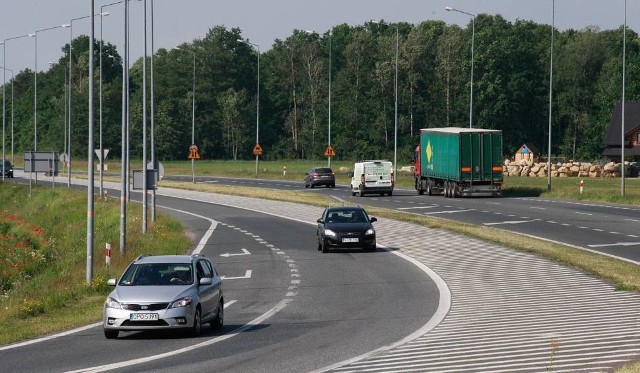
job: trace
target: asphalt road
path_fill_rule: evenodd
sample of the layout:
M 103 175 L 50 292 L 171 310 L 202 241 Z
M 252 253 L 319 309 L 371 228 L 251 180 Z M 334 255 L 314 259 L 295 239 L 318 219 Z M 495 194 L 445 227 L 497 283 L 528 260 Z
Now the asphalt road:
M 215 177 L 196 177 L 196 183 L 211 183 L 291 190 L 304 190 L 311 193 L 319 193 L 335 197 L 354 203 L 387 208 L 409 213 L 497 228 L 544 239 L 612 256 L 640 265 L 640 208 L 632 206 L 557 200 L 530 197 L 522 198 L 462 198 L 448 199 L 438 195 L 434 196 L 418 195 L 416 191 L 411 189 L 396 189 L 391 197 L 368 196 L 362 197 L 352 197 L 348 185 L 337 185 L 335 189 L 322 187 L 310 189 L 304 189 L 304 182 L 271 180 Z M 190 176 L 166 176 L 168 180 L 192 181 Z
M 372 253 L 351 251 L 323 254 L 316 250 L 314 225 L 246 210 L 168 197 L 158 196 L 157 205 L 188 212 L 166 209 L 194 234 L 197 242 L 211 227 L 210 218 L 216 223 L 214 232 L 201 251 L 214 260 L 224 279 L 226 304 L 225 325 L 222 331 L 205 330 L 202 336 L 194 339 L 175 334 L 153 333 L 121 333 L 118 340 L 106 340 L 99 325 L 79 332 L 14 348 L 0 348 L 2 371 L 28 372 L 97 371 L 114 368 L 124 372 L 146 372 L 176 370 L 183 372 L 208 371 L 215 365 L 216 371 L 233 372 L 289 372 L 312 371 L 396 342 L 423 326 L 438 307 L 438 290 L 429 277 L 415 265 L 383 249 Z M 171 356 L 159 359 L 164 353 Z

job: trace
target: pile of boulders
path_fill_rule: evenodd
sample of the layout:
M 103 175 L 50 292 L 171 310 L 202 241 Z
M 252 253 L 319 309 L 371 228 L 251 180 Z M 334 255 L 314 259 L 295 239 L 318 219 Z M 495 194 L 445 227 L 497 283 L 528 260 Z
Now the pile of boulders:
M 574 162 L 552 163 L 550 173 L 551 177 L 589 177 L 593 178 L 602 177 L 621 177 L 621 163 L 610 162 L 603 165 L 584 162 Z M 537 163 L 525 160 L 515 162 L 507 159 L 504 162 L 503 170 L 504 176 L 537 177 L 548 177 L 548 163 Z M 625 163 L 625 174 L 629 176 L 630 166 Z

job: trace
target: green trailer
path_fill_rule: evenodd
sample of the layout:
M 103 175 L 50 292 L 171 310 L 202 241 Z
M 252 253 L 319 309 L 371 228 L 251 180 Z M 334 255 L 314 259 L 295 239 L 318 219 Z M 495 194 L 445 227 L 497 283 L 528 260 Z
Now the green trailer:
M 432 195 L 440 192 L 448 198 L 464 196 L 501 196 L 502 192 L 503 173 L 502 160 L 502 131 L 498 130 L 448 127 L 440 128 L 421 129 L 420 138 L 420 143 L 416 149 L 415 166 L 415 187 L 418 193 Z

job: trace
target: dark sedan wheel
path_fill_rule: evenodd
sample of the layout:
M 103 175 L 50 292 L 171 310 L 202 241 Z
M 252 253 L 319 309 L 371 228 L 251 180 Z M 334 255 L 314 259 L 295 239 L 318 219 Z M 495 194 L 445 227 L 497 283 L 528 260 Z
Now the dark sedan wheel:
M 325 241 L 325 243 L 322 244 L 322 253 L 329 253 L 330 251 L 330 250 L 328 246 Z
M 318 241 L 317 244 L 317 250 L 320 251 L 322 250 L 322 245 L 320 241 Z

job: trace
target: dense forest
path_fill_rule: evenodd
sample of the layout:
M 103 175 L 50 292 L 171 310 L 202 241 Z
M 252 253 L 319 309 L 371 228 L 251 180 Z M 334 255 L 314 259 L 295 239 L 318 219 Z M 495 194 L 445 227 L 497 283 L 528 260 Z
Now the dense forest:
M 242 39 L 241 29 L 215 26 L 204 37 L 170 50 L 158 49 L 153 56 L 154 72 L 154 138 L 158 160 L 187 159 L 192 135 L 192 105 L 195 101 L 194 137 L 202 159 L 251 159 L 259 127 L 259 142 L 264 151 L 263 159 L 322 159 L 330 135 L 337 159 L 390 158 L 394 156 L 396 49 L 397 42 L 397 142 L 399 166 L 410 163 L 421 128 L 451 126 L 469 127 L 469 119 L 472 24 L 464 28 L 438 21 L 426 21 L 419 24 L 374 22 L 356 26 L 341 24 L 321 34 L 296 30 L 285 40 L 276 40 L 265 53 Z M 548 138 L 551 41 L 551 26 L 518 20 L 512 23 L 497 15 L 480 14 L 475 21 L 472 127 L 504 130 L 504 155 L 511 155 L 524 143 L 532 144 L 546 155 Z M 591 27 L 580 30 L 555 31 L 551 154 L 569 159 L 598 160 L 603 148 L 602 141 L 614 107 L 622 96 L 623 28 L 608 31 Z M 87 157 L 89 38 L 82 35 L 72 41 L 72 77 L 70 88 L 66 82 L 69 71 L 69 44 L 62 47 L 63 57 L 37 76 L 38 138 L 37 149 L 64 152 L 69 88 L 72 96 L 71 125 L 72 155 Z M 95 141 L 98 148 L 99 84 L 101 74 L 103 143 L 113 160 L 121 154 L 122 57 L 113 44 L 105 42 L 102 49 L 102 72 L 99 68 L 100 41 L 95 41 Z M 13 112 L 15 156 L 34 148 L 34 72 L 27 69 L 16 74 L 14 81 L 7 80 L 6 124 L 9 132 Z M 130 71 L 130 128 L 131 158 L 141 158 L 143 141 L 142 58 L 133 64 Z M 626 101 L 637 100 L 640 95 L 640 52 L 638 34 L 626 30 Z M 7 132 L 8 150 L 12 136 Z

